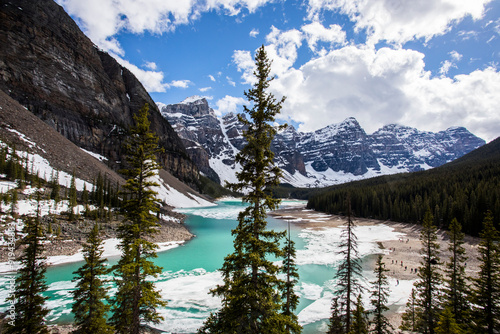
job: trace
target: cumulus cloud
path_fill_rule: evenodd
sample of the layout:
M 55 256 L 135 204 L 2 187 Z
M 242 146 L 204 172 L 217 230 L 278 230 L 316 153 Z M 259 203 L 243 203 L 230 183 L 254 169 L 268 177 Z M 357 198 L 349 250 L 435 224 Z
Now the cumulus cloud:
M 212 75 L 208 75 L 208 77 L 209 77 L 211 81 L 215 82 L 216 80 L 214 76 Z
M 301 47 L 303 38 L 302 32 L 296 29 L 286 30 L 288 31 L 282 31 L 272 25 L 271 31 L 266 37 L 266 41 L 269 43 L 266 49 L 269 57 L 273 62 L 272 71 L 272 75 L 280 75 L 289 69 L 295 62 L 298 56 L 297 49 Z
M 408 41 L 421 38 L 428 40 L 435 36 L 444 34 L 450 29 L 451 25 L 470 15 L 475 20 L 482 18 L 486 5 L 493 0 L 423 0 L 419 1 L 407 0 L 308 0 L 309 19 L 318 19 L 324 10 L 338 11 L 349 16 L 358 31 L 363 30 L 368 32 L 369 42 L 374 44 L 382 40 L 402 44 Z
M 330 25 L 329 28 L 324 27 L 320 22 L 316 21 L 309 24 L 302 26 L 301 30 L 306 34 L 307 42 L 311 50 L 316 53 L 324 53 L 325 49 L 323 48 L 317 51 L 317 46 L 318 42 L 325 42 L 330 44 L 330 49 L 333 44 L 337 44 L 342 45 L 346 43 L 346 34 L 339 25 L 335 24 Z
M 239 106 L 240 106 L 244 105 L 247 101 L 244 99 L 240 97 L 235 97 L 227 95 L 225 97 L 217 101 L 216 104 L 217 109 L 215 111 L 216 115 L 221 116 L 230 112 L 231 112 L 235 113 L 239 111 Z
M 204 87 L 199 89 L 200 92 L 204 92 L 208 91 L 212 89 L 212 87 Z
M 189 80 L 173 80 L 169 85 L 170 87 L 183 88 L 188 88 L 191 83 L 191 81 Z
M 232 57 L 233 63 L 235 63 L 238 69 L 238 71 L 242 72 L 242 78 L 245 83 L 252 84 L 254 81 L 253 73 L 255 65 L 250 51 L 240 50 L 235 50 Z
M 497 111 L 500 99 L 497 93 L 500 88 L 500 73 L 493 68 L 475 71 L 468 75 L 460 75 L 453 78 L 441 77 L 433 77 L 425 69 L 424 54 L 412 50 L 383 48 L 379 50 L 370 47 L 350 45 L 330 52 L 324 56 L 309 61 L 298 69 L 292 68 L 272 82 L 271 89 L 277 96 L 286 95 L 287 99 L 280 115 L 284 120 L 291 119 L 301 124 L 299 131 L 312 131 L 352 116 L 356 117 L 369 134 L 386 124 L 397 123 L 415 127 L 422 130 L 439 131 L 454 125 L 464 126 L 477 135 L 487 140 L 497 137 L 500 126 L 500 115 Z
M 78 22 L 88 37 L 101 48 L 119 55 L 125 56 L 121 46 L 114 36 L 123 31 L 139 34 L 147 31 L 154 34 L 160 34 L 174 30 L 178 26 L 196 20 L 202 13 L 214 10 L 221 12 L 227 15 L 238 15 L 243 9 L 251 13 L 272 0 L 208 0 L 204 1 L 188 0 L 184 1 L 168 0 L 55 0 L 71 15 L 76 17 Z

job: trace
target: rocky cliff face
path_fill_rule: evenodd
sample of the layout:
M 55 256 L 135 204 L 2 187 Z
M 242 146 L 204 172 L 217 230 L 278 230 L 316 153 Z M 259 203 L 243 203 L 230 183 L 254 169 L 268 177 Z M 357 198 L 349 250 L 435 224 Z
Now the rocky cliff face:
M 349 118 L 338 124 L 334 124 L 310 133 L 300 133 L 292 125 L 277 134 L 272 144 L 276 164 L 283 170 L 285 183 L 303 187 L 325 186 L 378 175 L 421 170 L 439 166 L 459 157 L 486 143 L 463 128 L 457 127 L 436 133 L 420 131 L 413 128 L 393 124 L 385 126 L 369 136 L 354 118 Z M 161 112 L 172 124 L 184 142 L 193 160 L 202 161 L 201 165 L 207 167 L 202 171 L 217 181 L 235 181 L 234 173 L 240 169 L 234 162 L 235 155 L 245 143 L 242 133 L 245 129 L 235 114 L 228 114 L 219 120 L 205 99 L 191 98 L 182 103 L 163 107 Z
M 0 10 L 0 88 L 71 141 L 83 148 L 107 156 L 113 169 L 120 168 L 120 162 L 124 160 L 122 149 L 122 144 L 128 129 L 133 123 L 132 115 L 146 103 L 150 105 L 151 129 L 157 133 L 166 152 L 158 158 L 165 169 L 187 183 L 192 184 L 197 180 L 197 168 L 189 158 L 179 137 L 166 120 L 161 116 L 157 107 L 143 86 L 132 73 L 117 63 L 111 56 L 97 49 L 59 5 L 51 0 L 15 0 L 8 1 L 2 0 Z

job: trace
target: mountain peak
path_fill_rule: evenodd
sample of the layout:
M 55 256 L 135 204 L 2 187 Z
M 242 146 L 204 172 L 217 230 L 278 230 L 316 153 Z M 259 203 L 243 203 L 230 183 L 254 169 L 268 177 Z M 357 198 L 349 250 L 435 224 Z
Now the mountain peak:
M 205 97 L 195 95 L 188 97 L 181 102 L 179 103 L 182 104 L 196 104 L 194 105 L 201 104 L 207 104 L 208 106 L 208 103 Z

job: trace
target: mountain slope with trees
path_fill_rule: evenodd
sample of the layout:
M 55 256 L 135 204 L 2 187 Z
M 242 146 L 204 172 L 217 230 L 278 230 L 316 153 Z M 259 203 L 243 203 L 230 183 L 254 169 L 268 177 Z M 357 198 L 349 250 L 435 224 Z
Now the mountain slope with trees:
M 384 176 L 361 181 L 353 182 L 328 188 L 321 192 L 310 197 L 308 203 L 308 208 L 335 214 L 343 214 L 343 201 L 350 192 L 353 213 L 359 217 L 370 217 L 378 219 L 389 219 L 395 221 L 417 223 L 422 221 L 426 210 L 430 208 L 434 217 L 434 223 L 441 228 L 447 228 L 454 217 L 462 224 L 464 233 L 478 236 L 485 211 L 489 210 L 493 212 L 495 226 L 499 227 L 500 215 L 500 137 L 493 141 L 446 165 L 427 171 Z

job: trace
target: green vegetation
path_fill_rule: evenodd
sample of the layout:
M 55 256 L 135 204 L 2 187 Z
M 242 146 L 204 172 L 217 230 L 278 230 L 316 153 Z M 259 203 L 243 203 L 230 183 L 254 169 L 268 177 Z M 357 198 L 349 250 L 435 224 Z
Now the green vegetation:
M 350 200 L 348 196 L 346 201 L 347 213 L 347 221 L 346 226 L 341 235 L 340 248 L 339 254 L 343 257 L 339 265 L 335 277 L 337 280 L 336 290 L 334 293 L 340 302 L 339 306 L 338 314 L 332 313 L 331 323 L 336 322 L 340 317 L 341 328 L 346 333 L 350 333 L 353 329 L 353 320 L 357 321 L 358 331 L 360 326 L 359 322 L 363 320 L 359 318 L 353 319 L 353 315 L 355 315 L 355 310 L 359 311 L 359 305 L 356 304 L 355 298 L 360 295 L 363 291 L 360 281 L 362 269 L 359 256 L 357 242 L 357 238 L 354 232 L 355 223 L 351 218 Z
M 464 233 L 477 236 L 481 228 L 481 222 L 484 214 L 488 209 L 492 211 L 494 216 L 494 225 L 498 228 L 500 221 L 500 138 L 449 164 L 427 171 L 408 174 L 400 174 L 375 178 L 336 186 L 325 189 L 322 193 L 311 196 L 308 203 L 308 208 L 334 214 L 344 214 L 343 202 L 348 192 L 351 197 L 353 214 L 359 217 L 369 217 L 379 219 L 389 219 L 395 221 L 417 223 L 422 222 L 425 212 L 430 208 L 434 217 L 434 223 L 437 227 L 446 229 L 454 218 L 461 222 Z
M 117 286 L 117 291 L 112 301 L 113 305 L 111 323 L 119 334 L 139 334 L 145 323 L 158 323 L 163 319 L 158 313 L 156 309 L 162 306 L 166 306 L 166 302 L 162 301 L 159 293 L 150 278 L 155 277 L 161 273 L 162 268 L 153 264 L 152 259 L 157 257 L 156 252 L 158 246 L 154 243 L 146 240 L 146 237 L 157 232 L 158 223 L 154 213 L 159 211 L 155 192 L 151 188 L 158 185 L 152 179 L 157 173 L 159 167 L 156 161 L 156 155 L 160 150 L 158 143 L 158 137 L 150 131 L 150 122 L 148 118 L 148 107 L 147 103 L 134 117 L 135 125 L 131 130 L 126 145 L 128 168 L 122 171 L 128 178 L 123 188 L 122 196 L 124 197 L 123 207 L 125 219 L 119 228 L 120 248 L 122 252 L 122 257 L 114 268 L 115 282 Z
M 474 306 L 472 311 L 473 329 L 478 333 L 494 334 L 496 329 L 500 328 L 500 235 L 493 225 L 493 218 L 492 213 L 488 211 L 485 216 L 483 223 L 483 229 L 480 235 L 481 241 L 479 248 L 480 271 L 477 278 L 473 279 L 473 286 L 471 300 Z
M 373 325 L 373 329 L 372 333 L 377 334 L 388 334 L 392 333 L 394 329 L 385 316 L 384 313 L 390 309 L 387 306 L 388 298 L 390 293 L 388 281 L 386 274 L 390 270 L 386 269 L 383 260 L 383 256 L 379 254 L 374 270 L 375 280 L 371 282 L 371 298 L 370 302 L 374 310 L 370 312 L 373 316 L 371 323 Z
M 36 217 L 27 217 L 23 220 L 25 225 L 23 231 L 26 235 L 21 242 L 26 247 L 20 259 L 20 268 L 17 273 L 15 284 L 16 288 L 14 293 L 8 299 L 14 306 L 15 314 L 15 318 L 9 321 L 6 332 L 10 334 L 48 334 L 49 332 L 45 323 L 45 318 L 50 310 L 44 307 L 44 303 L 48 298 L 41 295 L 47 288 L 45 281 L 46 264 L 45 259 L 42 255 L 44 238 L 39 216 Z
M 73 292 L 74 303 L 72 307 L 72 311 L 74 315 L 74 322 L 77 329 L 75 334 L 104 334 L 113 333 L 113 328 L 106 323 L 107 313 L 110 308 L 108 301 L 108 288 L 103 285 L 108 282 L 99 276 L 108 274 L 109 270 L 104 265 L 105 259 L 102 258 L 103 251 L 102 246 L 102 240 L 99 236 L 99 230 L 97 222 L 88 236 L 86 244 L 83 247 L 84 260 L 85 264 L 73 273 L 75 275 L 73 281 L 77 283 L 76 288 Z
M 211 292 L 222 299 L 222 308 L 216 313 L 212 313 L 200 330 L 201 333 L 284 333 L 289 330 L 295 333 L 300 332 L 300 328 L 295 317 L 283 311 L 282 289 L 286 286 L 286 282 L 277 276 L 282 270 L 270 257 L 283 258 L 286 254 L 280 246 L 280 240 L 285 237 L 285 233 L 267 230 L 266 212 L 277 208 L 279 201 L 271 196 L 271 188 L 278 185 L 281 172 L 273 163 L 274 155 L 270 148 L 271 142 L 277 130 L 271 125 L 280 110 L 285 98 L 277 102 L 273 95 L 266 91 L 272 78 L 270 78 L 270 63 L 263 46 L 257 52 L 255 62 L 256 67 L 254 74 L 257 80 L 252 89 L 246 91 L 245 95 L 251 104 L 253 109 L 245 107 L 245 111 L 250 117 L 250 121 L 240 115 L 238 119 L 248 127 L 244 134 L 247 144 L 237 155 L 236 162 L 241 164 L 242 170 L 237 174 L 238 182 L 228 187 L 235 192 L 244 192 L 243 201 L 249 204 L 238 216 L 238 226 L 231 232 L 234 236 L 234 252 L 226 257 L 221 271 L 223 283 Z M 291 299 L 287 298 L 290 307 Z
M 440 308 L 439 300 L 442 277 L 438 266 L 441 264 L 439 256 L 439 245 L 437 241 L 437 229 L 433 224 L 433 217 L 430 211 L 426 211 L 421 232 L 420 239 L 422 246 L 420 253 L 422 257 L 418 274 L 419 279 L 415 284 L 417 292 L 416 304 L 419 311 L 419 321 L 417 321 L 417 330 L 424 333 L 434 334 Z

